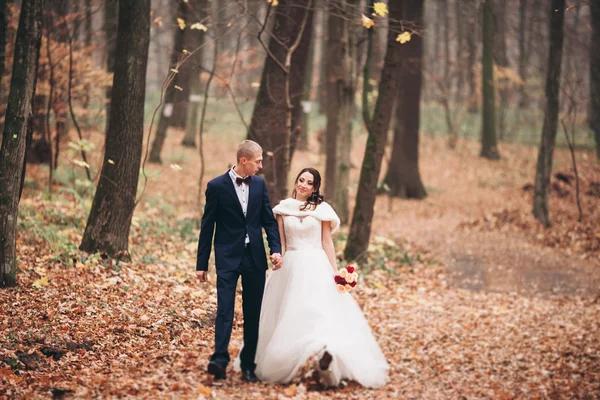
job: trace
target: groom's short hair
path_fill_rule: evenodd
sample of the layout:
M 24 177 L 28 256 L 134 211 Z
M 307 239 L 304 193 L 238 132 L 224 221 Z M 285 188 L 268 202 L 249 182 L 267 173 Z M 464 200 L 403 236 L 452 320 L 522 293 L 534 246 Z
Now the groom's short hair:
M 239 144 L 237 152 L 237 161 L 239 162 L 243 156 L 248 159 L 254 158 L 253 157 L 258 154 L 262 154 L 263 149 L 259 144 L 251 140 L 244 140 Z

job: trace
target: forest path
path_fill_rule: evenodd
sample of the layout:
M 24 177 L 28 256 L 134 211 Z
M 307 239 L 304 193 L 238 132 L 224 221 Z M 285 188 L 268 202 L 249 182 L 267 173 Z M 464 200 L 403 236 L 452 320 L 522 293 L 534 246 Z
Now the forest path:
M 531 193 L 523 190 L 524 185 L 533 182 L 536 148 L 506 145 L 501 161 L 487 161 L 476 156 L 476 143 L 466 143 L 454 152 L 442 150 L 443 142 L 434 140 L 425 140 L 420 171 L 429 194 L 425 200 L 390 199 L 384 196 L 379 196 L 373 226 L 374 234 L 409 243 L 429 252 L 447 268 L 449 283 L 455 287 L 493 292 L 514 292 L 527 296 L 574 295 L 600 296 L 600 261 L 597 250 L 595 254 L 582 251 L 580 244 L 600 241 L 600 229 L 592 220 L 598 220 L 598 197 L 586 194 L 583 188 L 581 195 L 585 226 L 592 231 L 587 238 L 580 235 L 581 231 L 576 222 L 577 214 L 573 187 L 560 182 L 561 197 L 554 190 L 550 197 L 550 210 L 553 227 L 543 230 L 531 215 Z M 579 166 L 584 184 L 600 181 L 600 167 L 590 158 L 580 155 Z M 568 153 L 557 149 L 555 170 L 570 172 Z

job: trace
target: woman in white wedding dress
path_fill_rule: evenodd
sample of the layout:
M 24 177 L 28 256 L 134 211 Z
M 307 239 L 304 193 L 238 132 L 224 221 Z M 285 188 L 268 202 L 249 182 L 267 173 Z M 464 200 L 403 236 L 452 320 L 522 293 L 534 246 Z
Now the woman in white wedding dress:
M 294 186 L 293 197 L 282 201 L 273 210 L 278 221 L 282 247 L 284 252 L 282 268 L 271 273 L 267 279 L 261 310 L 255 372 L 260 379 L 267 382 L 287 383 L 294 379 L 302 366 L 315 356 L 321 382 L 327 386 L 337 386 L 342 379 L 354 380 L 366 387 L 381 387 L 388 381 L 389 366 L 382 353 L 361 310 L 350 293 L 339 293 L 333 277 L 337 272 L 335 251 L 331 235 L 339 226 L 340 220 L 330 205 L 324 202 L 319 190 L 321 178 L 319 172 L 312 168 L 304 168 L 298 176 Z

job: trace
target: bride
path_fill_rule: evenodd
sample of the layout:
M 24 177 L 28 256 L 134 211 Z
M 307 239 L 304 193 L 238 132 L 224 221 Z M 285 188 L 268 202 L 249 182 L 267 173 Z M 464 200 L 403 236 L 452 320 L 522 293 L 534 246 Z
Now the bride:
M 388 365 L 362 312 L 352 296 L 347 292 L 339 293 L 333 278 L 337 271 L 335 251 L 331 235 L 339 226 L 340 220 L 330 205 L 324 202 L 319 190 L 321 179 L 319 172 L 312 168 L 304 168 L 297 176 L 292 197 L 284 200 L 272 210 L 277 218 L 284 256 L 282 268 L 271 273 L 267 279 L 261 310 L 256 358 L 256 374 L 262 381 L 287 383 L 294 379 L 303 365 L 314 358 L 320 381 L 324 386 L 337 386 L 342 379 L 354 380 L 366 387 L 381 387 L 388 381 Z

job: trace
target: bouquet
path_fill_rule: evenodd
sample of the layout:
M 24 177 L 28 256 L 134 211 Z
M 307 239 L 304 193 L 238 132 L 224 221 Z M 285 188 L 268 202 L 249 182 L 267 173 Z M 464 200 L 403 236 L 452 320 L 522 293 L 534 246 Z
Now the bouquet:
M 352 290 L 356 286 L 358 278 L 358 274 L 355 270 L 355 266 L 349 266 L 340 269 L 336 275 L 334 276 L 334 280 L 337 285 L 338 292 L 348 292 Z

